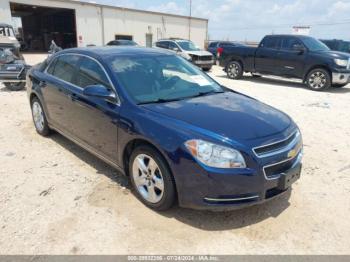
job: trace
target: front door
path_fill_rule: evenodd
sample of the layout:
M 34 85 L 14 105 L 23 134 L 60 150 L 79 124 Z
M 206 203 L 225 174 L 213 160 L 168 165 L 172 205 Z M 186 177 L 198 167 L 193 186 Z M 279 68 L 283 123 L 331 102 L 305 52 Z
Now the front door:
M 283 76 L 294 77 L 298 78 L 303 77 L 304 67 L 306 55 L 306 49 L 301 41 L 295 37 L 283 37 L 281 49 L 277 52 L 277 64 L 280 68 Z
M 71 124 L 74 133 L 78 138 L 81 141 L 91 147 L 109 160 L 115 162 L 117 161 L 117 149 L 118 125 L 120 107 L 118 104 L 107 101 L 101 98 L 85 96 L 83 92 L 86 86 L 100 84 L 114 91 L 115 91 L 102 65 L 95 59 L 87 57 L 82 57 L 79 64 L 77 74 L 73 83 L 80 88 L 75 95 L 72 101 L 75 116 Z

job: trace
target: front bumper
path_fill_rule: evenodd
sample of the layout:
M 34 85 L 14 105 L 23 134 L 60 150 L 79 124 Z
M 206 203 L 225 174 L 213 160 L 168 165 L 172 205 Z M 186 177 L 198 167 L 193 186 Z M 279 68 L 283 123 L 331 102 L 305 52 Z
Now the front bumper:
M 332 75 L 332 84 L 345 84 L 350 83 L 350 72 L 348 73 L 333 72 Z
M 203 61 L 199 60 L 196 60 L 192 62 L 194 64 L 199 67 L 204 68 L 209 68 L 213 66 L 214 64 L 214 60 L 207 60 Z
M 221 169 L 208 167 L 198 162 L 189 155 L 184 152 L 182 158 L 175 165 L 171 164 L 171 168 L 175 178 L 177 188 L 179 205 L 183 207 L 195 209 L 214 210 L 218 211 L 236 209 L 263 203 L 280 195 L 289 190 L 294 182 L 300 178 L 302 164 L 301 164 L 303 153 L 302 137 L 299 131 L 292 128 L 286 130 L 283 134 L 275 135 L 269 138 L 265 137 L 251 143 L 243 154 L 248 168 L 238 169 Z

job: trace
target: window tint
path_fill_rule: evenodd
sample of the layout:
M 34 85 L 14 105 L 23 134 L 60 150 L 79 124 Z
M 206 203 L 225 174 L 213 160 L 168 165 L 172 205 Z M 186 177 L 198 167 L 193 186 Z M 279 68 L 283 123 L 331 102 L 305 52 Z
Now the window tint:
M 52 69 L 51 71 L 51 66 L 50 65 L 51 74 L 56 77 L 67 82 L 73 83 L 73 79 L 75 75 L 78 62 L 80 58 L 80 57 L 73 55 L 63 55 L 58 57 L 56 62 L 54 61 L 55 64 Z
M 110 85 L 107 77 L 106 74 L 98 63 L 91 59 L 84 57 L 81 61 L 78 73 L 76 79 L 76 85 L 85 88 L 86 86 L 99 84 L 103 85 L 107 87 L 110 87 Z
M 157 42 L 156 45 L 158 47 L 168 49 L 168 42 L 166 41 L 160 41 L 162 42 Z
M 179 49 L 179 47 L 173 42 L 169 42 L 169 44 L 168 49 L 174 50 L 173 49 L 175 48 Z
M 210 49 L 211 48 L 215 48 L 217 46 L 217 42 L 213 42 L 209 44 Z
M 224 47 L 222 48 L 227 47 L 233 47 L 236 45 L 232 43 L 220 43 L 219 47 Z
M 281 42 L 279 37 L 266 37 L 262 42 L 260 47 L 269 48 L 278 49 L 280 46 L 280 42 Z
M 291 37 L 286 37 L 288 38 L 284 38 L 282 44 L 282 49 L 289 50 L 295 49 L 293 48 L 296 46 L 303 46 L 301 42 L 301 40 L 300 42 L 297 38 Z

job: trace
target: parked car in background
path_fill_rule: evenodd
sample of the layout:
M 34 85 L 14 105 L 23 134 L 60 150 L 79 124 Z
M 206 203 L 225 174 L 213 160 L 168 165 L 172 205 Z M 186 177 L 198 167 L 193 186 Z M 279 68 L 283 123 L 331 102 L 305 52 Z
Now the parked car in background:
M 21 46 L 15 35 L 13 27 L 11 25 L 3 23 L 0 23 L 0 48 L 7 49 L 8 49 L 18 58 L 23 59 L 23 57 L 20 52 L 20 48 Z
M 170 208 L 175 202 L 184 207 L 204 209 L 219 209 L 237 208 L 261 203 L 286 192 L 299 177 L 301 172 L 302 140 L 298 127 L 289 116 L 261 102 L 223 87 L 188 61 L 168 51 L 157 49 L 128 47 L 100 48 L 87 48 L 67 49 L 55 54 L 40 66 L 32 69 L 28 75 L 28 94 L 35 128 L 40 135 L 47 136 L 54 129 L 130 177 L 132 186 L 136 195 L 145 205 L 156 210 L 164 210 Z
M 120 39 L 122 40 L 113 40 L 107 43 L 108 46 L 138 46 L 138 44 L 132 40 L 126 40 Z
M 206 71 L 209 71 L 212 67 L 214 63 L 214 57 L 210 52 L 202 50 L 196 46 L 192 41 L 180 39 L 166 39 L 157 41 L 154 45 L 159 48 L 167 49 L 179 55 L 187 60 L 192 62 L 192 63 Z
M 328 46 L 331 50 L 343 52 L 350 53 L 350 41 L 346 41 L 333 39 L 334 40 L 321 40 L 322 42 Z
M 294 35 L 267 35 L 261 42 L 257 48 L 251 47 L 229 47 L 224 49 L 220 58 L 220 63 L 224 68 L 229 78 L 236 79 L 242 78 L 243 72 L 250 72 L 253 74 L 263 74 L 302 79 L 311 90 L 324 90 L 331 87 L 342 87 L 346 85 L 350 82 L 350 55 L 345 53 L 332 51 L 324 44 L 320 41 L 310 36 Z
M 214 41 L 209 43 L 207 51 L 208 50 L 214 57 L 214 59 L 218 59 L 220 56 L 225 47 L 229 47 L 244 46 L 243 44 L 235 42 L 227 41 Z

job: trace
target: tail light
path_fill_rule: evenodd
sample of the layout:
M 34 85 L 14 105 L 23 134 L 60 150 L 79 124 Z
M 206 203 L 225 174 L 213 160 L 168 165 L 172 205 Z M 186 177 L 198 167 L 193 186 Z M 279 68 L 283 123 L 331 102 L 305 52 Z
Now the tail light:
M 220 48 L 217 48 L 217 57 L 219 58 L 221 55 L 224 49 L 222 47 L 218 47 Z

